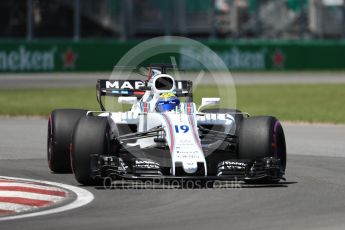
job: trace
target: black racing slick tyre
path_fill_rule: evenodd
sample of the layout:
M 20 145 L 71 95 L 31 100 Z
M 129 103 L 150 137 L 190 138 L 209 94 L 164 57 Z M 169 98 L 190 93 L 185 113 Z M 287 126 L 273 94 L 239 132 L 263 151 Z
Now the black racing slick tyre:
M 85 117 L 80 119 L 74 131 L 72 143 L 72 149 L 71 153 L 72 159 L 72 166 L 73 172 L 77 181 L 81 184 L 86 185 L 94 185 L 98 183 L 98 181 L 92 177 L 91 158 L 91 154 L 107 154 L 110 148 L 110 127 L 107 118 L 103 117 L 91 117 Z
M 87 111 L 78 109 L 58 109 L 53 111 L 49 117 L 48 123 L 47 146 L 47 155 L 48 165 L 51 171 L 55 173 L 71 173 L 70 150 L 70 145 L 74 128 L 80 118 L 86 115 Z
M 259 116 L 255 117 L 251 117 L 243 119 L 241 123 L 238 135 L 238 155 L 240 159 L 246 159 L 253 160 L 268 157 L 274 157 L 280 160 L 280 166 L 282 171 L 285 172 L 286 166 L 286 146 L 284 132 L 282 127 L 279 121 L 275 117 L 265 116 Z

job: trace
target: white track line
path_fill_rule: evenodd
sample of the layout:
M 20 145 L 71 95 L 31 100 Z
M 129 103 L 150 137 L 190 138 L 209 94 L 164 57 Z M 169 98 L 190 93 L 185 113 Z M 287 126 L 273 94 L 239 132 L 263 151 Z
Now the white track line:
M 65 191 L 56 187 L 47 186 L 34 184 L 25 183 L 9 182 L 0 182 L 0 187 L 11 186 L 15 186 L 29 188 L 40 189 L 50 191 Z
M 71 191 L 75 193 L 77 196 L 76 200 L 70 203 L 60 207 L 54 208 L 47 210 L 39 211 L 31 213 L 25 214 L 20 214 L 13 216 L 4 217 L 0 217 L 0 221 L 7 220 L 12 220 L 31 217 L 35 217 L 44 215 L 53 214 L 70 210 L 78 208 L 87 204 L 91 202 L 94 198 L 93 194 L 87 190 L 70 185 L 59 183 L 46 181 L 36 180 L 25 179 L 21 178 L 7 177 L 0 177 L 1 180 L 1 178 L 5 179 L 22 180 L 20 181 L 34 182 L 47 184 L 53 186 L 57 186 Z
M 0 202 L 0 209 L 11 211 L 17 212 L 21 212 L 29 210 L 33 210 L 37 207 L 34 207 L 30 205 L 24 205 L 12 203 L 2 202 Z

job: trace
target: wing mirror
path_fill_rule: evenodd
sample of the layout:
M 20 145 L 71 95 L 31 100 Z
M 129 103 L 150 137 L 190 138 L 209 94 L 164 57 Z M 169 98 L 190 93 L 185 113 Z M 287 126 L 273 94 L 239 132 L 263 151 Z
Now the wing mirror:
M 207 107 L 213 105 L 218 105 L 220 102 L 220 98 L 202 98 L 202 102 L 200 107 L 198 109 L 198 113 L 202 108 Z
M 133 105 L 137 103 L 137 97 L 119 97 L 118 99 L 118 103 L 125 104 L 131 104 Z

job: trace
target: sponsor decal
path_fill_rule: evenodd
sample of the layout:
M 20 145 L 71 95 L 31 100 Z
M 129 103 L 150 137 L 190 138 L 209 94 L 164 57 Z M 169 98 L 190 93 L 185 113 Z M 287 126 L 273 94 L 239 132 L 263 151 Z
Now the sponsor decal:
M 30 50 L 26 48 L 23 44 L 16 49 L 9 51 L 0 51 L 0 71 L 50 71 L 55 69 L 55 55 L 57 51 L 57 47 L 53 47 L 45 50 Z
M 266 69 L 266 59 L 267 49 L 263 48 L 255 51 L 243 51 L 236 47 L 223 51 L 216 51 L 216 55 L 211 55 L 207 49 L 203 49 L 190 47 L 182 47 L 180 51 L 181 55 L 180 64 L 181 68 L 186 69 L 198 69 L 203 67 L 201 63 L 207 63 L 207 68 L 212 68 L 217 69 L 221 65 L 217 59 L 217 54 L 227 66 L 228 68 L 233 69 Z M 198 57 L 195 59 L 188 58 L 188 56 Z M 202 60 L 199 62 L 195 60 Z
M 108 89 L 127 89 L 132 90 L 137 89 L 137 90 L 146 85 L 144 81 L 138 80 L 107 80 L 105 83 L 105 88 Z M 186 89 L 187 87 L 188 81 L 175 81 L 175 82 L 177 89 Z M 101 85 L 102 88 L 104 88 L 104 85 Z M 104 84 L 103 81 L 102 84 Z
M 191 152 L 185 151 L 176 151 L 177 155 L 178 153 L 177 158 L 180 159 L 198 159 L 200 158 L 197 154 L 199 153 L 196 151 L 189 151 Z
M 194 147 L 194 144 L 192 140 L 182 141 L 180 139 L 178 146 L 181 148 Z
M 233 161 L 223 161 L 225 162 L 221 162 L 218 167 L 220 168 L 218 169 L 225 170 L 244 170 L 246 168 L 247 164 L 248 163 L 243 162 Z
M 226 161 L 225 160 L 224 165 L 229 166 L 240 166 L 244 167 L 248 164 L 243 162 L 230 161 Z
M 113 88 L 118 89 L 138 89 L 143 86 L 145 86 L 145 84 L 144 82 L 139 80 L 137 81 L 134 80 L 130 81 L 119 80 L 117 81 L 106 81 L 106 88 L 109 89 Z
M 140 160 L 136 159 L 135 164 L 133 167 L 135 168 L 150 169 L 159 169 L 159 164 L 155 162 L 148 160 Z

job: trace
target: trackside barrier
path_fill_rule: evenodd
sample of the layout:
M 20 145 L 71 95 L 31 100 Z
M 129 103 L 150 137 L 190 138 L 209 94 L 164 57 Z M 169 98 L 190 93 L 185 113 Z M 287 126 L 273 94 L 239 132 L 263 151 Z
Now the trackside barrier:
M 21 41 L 0 41 L 0 72 L 62 72 L 111 71 L 113 67 L 125 53 L 140 42 L 127 42 L 103 41 L 99 40 L 93 41 L 79 41 L 81 42 L 48 40 L 46 41 L 35 41 L 31 42 Z M 345 69 L 345 41 L 259 41 L 234 41 L 202 42 L 207 46 L 217 53 L 231 70 L 251 70 L 255 71 L 262 70 L 341 70 Z M 209 57 L 207 51 L 191 46 L 171 43 L 167 45 L 173 45 L 177 47 L 178 52 L 162 54 L 152 57 L 146 62 L 170 62 L 173 55 L 181 67 L 188 70 L 198 69 L 203 68 L 199 63 L 189 59 L 188 55 L 199 58 L 200 61 Z M 179 53 L 188 54 L 187 56 Z

